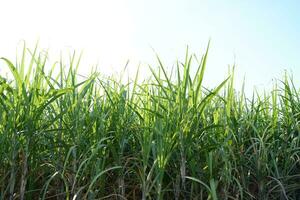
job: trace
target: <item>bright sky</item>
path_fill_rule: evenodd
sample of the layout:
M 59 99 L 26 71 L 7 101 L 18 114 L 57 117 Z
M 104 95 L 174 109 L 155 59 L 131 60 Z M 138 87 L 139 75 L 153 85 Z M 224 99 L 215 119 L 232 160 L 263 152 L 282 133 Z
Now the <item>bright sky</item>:
M 300 28 L 300 1 L 262 0 L 132 0 L 8 0 L 0 3 L 0 57 L 4 56 L 14 60 L 16 53 L 16 48 L 21 46 L 21 40 L 25 40 L 29 47 L 34 47 L 35 43 L 39 38 L 41 48 L 50 48 L 50 52 L 55 52 L 50 60 L 54 62 L 58 57 L 60 51 L 67 52 L 71 50 L 84 50 L 84 59 L 80 71 L 89 71 L 90 67 L 98 63 L 100 71 L 106 74 L 122 71 L 127 59 L 130 59 L 129 69 L 134 72 L 139 63 L 142 62 L 142 70 L 146 69 L 148 64 L 154 65 L 155 57 L 152 47 L 159 54 L 164 63 L 170 67 L 179 59 L 184 58 L 186 45 L 190 46 L 190 52 L 195 53 L 200 56 L 204 53 L 208 41 L 211 37 L 211 45 L 206 76 L 206 84 L 214 86 L 225 78 L 229 64 L 236 64 L 236 83 L 238 87 L 245 74 L 247 87 L 251 89 L 255 84 L 259 87 L 270 87 L 272 78 L 281 78 L 285 69 L 292 71 L 295 79 L 300 76 L 300 42 L 299 38 Z M 3 62 L 0 66 L 0 74 L 2 71 Z

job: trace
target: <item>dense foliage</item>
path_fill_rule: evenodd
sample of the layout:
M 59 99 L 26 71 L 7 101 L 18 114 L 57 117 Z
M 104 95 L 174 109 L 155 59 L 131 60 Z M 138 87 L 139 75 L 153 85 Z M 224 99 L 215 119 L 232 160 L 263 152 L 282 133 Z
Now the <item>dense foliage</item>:
M 184 63 L 179 62 L 171 78 L 158 57 L 159 68 L 151 68 L 152 79 L 145 81 L 139 81 L 138 71 L 135 79 L 125 84 L 115 78 L 104 78 L 95 72 L 82 81 L 78 78 L 77 69 L 80 58 L 74 55 L 66 64 L 62 61 L 53 65 L 52 70 L 46 70 L 47 55 L 35 51 L 31 52 L 25 48 L 21 58 L 14 63 L 2 57 L 1 66 L 9 68 L 13 78 L 1 76 L 0 81 L 0 199 L 164 199 L 300 199 L 300 95 L 290 79 L 286 77 L 270 92 L 266 92 L 262 95 L 255 93 L 251 98 L 247 98 L 244 91 L 236 92 L 233 87 L 233 71 L 229 74 L 228 79 L 213 89 L 206 89 L 202 84 L 207 57 L 207 51 L 199 62 L 187 53 Z M 190 73 L 192 62 L 200 67 L 194 75 Z

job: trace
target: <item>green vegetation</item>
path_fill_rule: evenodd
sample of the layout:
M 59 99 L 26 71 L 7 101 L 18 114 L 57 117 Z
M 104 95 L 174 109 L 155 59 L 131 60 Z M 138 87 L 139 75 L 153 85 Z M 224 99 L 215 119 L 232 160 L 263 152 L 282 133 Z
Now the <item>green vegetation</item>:
M 158 58 L 159 68 L 151 68 L 152 79 L 141 82 L 137 73 L 135 79 L 125 84 L 115 78 L 104 78 L 95 72 L 81 82 L 77 74 L 77 70 L 80 57 L 72 55 L 66 65 L 62 60 L 54 65 L 51 70 L 46 70 L 45 66 L 48 62 L 46 54 L 38 52 L 36 47 L 32 53 L 24 47 L 23 56 L 14 64 L 3 57 L 0 66 L 9 68 L 13 78 L 0 77 L 0 199 L 179 199 L 300 199 L 300 94 L 287 75 L 271 92 L 266 92 L 262 95 L 255 92 L 251 98 L 247 98 L 244 91 L 237 92 L 233 87 L 234 75 L 232 70 L 226 80 L 211 90 L 202 86 L 207 57 L 207 51 L 200 61 L 187 53 L 184 63 L 178 62 L 172 77 Z M 193 62 L 199 66 L 196 74 L 189 73 Z

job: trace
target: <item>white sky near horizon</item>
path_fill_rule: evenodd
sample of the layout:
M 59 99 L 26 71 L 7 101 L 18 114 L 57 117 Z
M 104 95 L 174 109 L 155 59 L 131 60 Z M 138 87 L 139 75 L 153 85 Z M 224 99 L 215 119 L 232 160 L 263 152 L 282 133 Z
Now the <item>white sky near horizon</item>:
M 209 39 L 211 40 L 205 80 L 206 85 L 215 86 L 226 77 L 229 65 L 236 64 L 236 84 L 238 88 L 245 75 L 248 90 L 252 90 L 254 85 L 262 88 L 272 86 L 272 78 L 281 78 L 285 70 L 292 71 L 296 82 L 300 74 L 300 40 L 298 39 L 300 31 L 300 15 L 298 11 L 300 7 L 300 2 L 296 1 L 247 0 L 243 1 L 231 0 L 226 1 L 206 0 L 101 0 L 12 0 L 6 1 L 0 0 L 0 57 L 6 57 L 14 60 L 16 56 L 16 49 L 21 49 L 23 39 L 29 48 L 33 48 L 38 39 L 40 49 L 50 49 L 50 63 L 58 60 L 61 51 L 66 54 L 75 50 L 79 52 L 83 50 L 83 61 L 80 68 L 80 72 L 89 72 L 92 66 L 99 65 L 98 70 L 105 74 L 121 72 L 128 59 L 130 60 L 129 70 L 133 75 L 140 62 L 142 75 L 146 76 L 148 64 L 153 65 L 157 63 L 153 49 L 157 52 L 162 60 L 169 68 L 174 65 L 177 59 L 183 60 L 187 44 L 190 52 L 200 56 L 204 53 Z M 0 65 L 0 73 L 4 73 L 4 66 L 3 61 Z

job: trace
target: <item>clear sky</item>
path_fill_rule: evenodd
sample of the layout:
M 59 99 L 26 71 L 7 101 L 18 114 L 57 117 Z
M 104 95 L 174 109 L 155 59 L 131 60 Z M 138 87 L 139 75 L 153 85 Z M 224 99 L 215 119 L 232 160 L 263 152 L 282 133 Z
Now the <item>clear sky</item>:
M 20 40 L 26 40 L 28 47 L 33 47 L 38 38 L 41 48 L 50 48 L 50 52 L 54 52 L 51 61 L 55 61 L 58 57 L 60 50 L 67 52 L 72 49 L 79 50 L 84 50 L 84 60 L 80 70 L 88 71 L 90 66 L 98 63 L 100 71 L 107 74 L 121 71 L 127 59 L 131 60 L 129 67 L 132 73 L 140 62 L 142 70 L 146 69 L 148 64 L 154 65 L 155 57 L 152 48 L 156 51 L 167 66 L 171 67 L 176 60 L 184 58 L 186 46 L 190 47 L 190 52 L 200 55 L 204 53 L 208 40 L 211 39 L 206 78 L 206 84 L 215 85 L 224 79 L 229 65 L 236 64 L 237 77 L 236 82 L 237 88 L 245 75 L 248 89 L 255 85 L 259 87 L 270 87 L 272 78 L 280 78 L 285 70 L 292 71 L 295 79 L 300 76 L 300 11 L 300 1 L 262 0 L 146 0 L 16 0 L 2 1 L 0 3 L 0 55 L 13 59 L 15 58 L 16 48 L 21 46 Z M 3 73 L 3 63 L 0 63 L 0 73 Z

